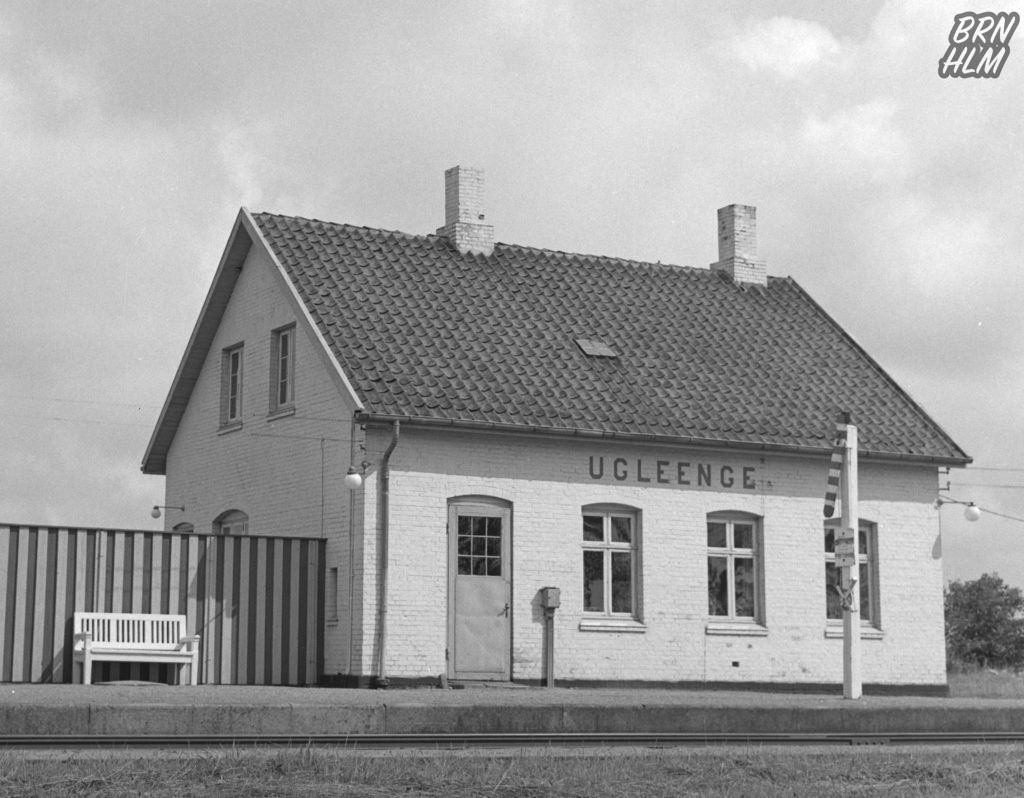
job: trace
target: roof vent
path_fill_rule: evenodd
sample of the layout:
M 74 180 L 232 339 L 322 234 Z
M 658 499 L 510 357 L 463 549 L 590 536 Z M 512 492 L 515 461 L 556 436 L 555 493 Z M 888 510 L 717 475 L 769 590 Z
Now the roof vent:
M 576 338 L 575 342 L 586 355 L 596 357 L 614 358 L 618 357 L 618 353 L 606 344 L 598 340 L 594 339 Z
M 456 166 L 445 171 L 445 225 L 437 230 L 437 234 L 448 237 L 462 255 L 468 253 L 490 255 L 494 245 L 493 225 L 485 223 L 485 215 L 483 209 L 484 183 L 484 170 L 476 168 Z

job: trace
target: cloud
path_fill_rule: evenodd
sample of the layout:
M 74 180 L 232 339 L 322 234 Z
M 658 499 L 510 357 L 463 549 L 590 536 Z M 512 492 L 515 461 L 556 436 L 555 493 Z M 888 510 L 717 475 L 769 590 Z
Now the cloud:
M 842 175 L 888 183 L 906 176 L 911 168 L 911 149 L 906 137 L 896 123 L 898 105 L 893 99 L 879 98 L 852 107 L 841 109 L 824 119 L 813 114 L 804 121 L 800 133 L 802 140 L 810 149 L 810 153 L 833 178 Z
M 733 37 L 727 44 L 727 50 L 749 68 L 756 71 L 766 69 L 789 79 L 805 77 L 810 70 L 818 64 L 835 62 L 842 53 L 842 45 L 825 27 L 814 22 L 786 17 L 776 17 L 763 21 L 759 20 L 749 22 L 744 31 Z

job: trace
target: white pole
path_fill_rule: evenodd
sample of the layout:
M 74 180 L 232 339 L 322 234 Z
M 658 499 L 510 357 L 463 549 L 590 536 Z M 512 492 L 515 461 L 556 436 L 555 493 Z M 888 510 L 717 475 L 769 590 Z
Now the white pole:
M 841 570 L 841 586 L 844 594 L 843 631 L 843 659 L 844 699 L 859 699 L 862 694 L 861 667 L 861 645 L 859 599 L 859 531 L 858 496 L 857 427 L 848 423 L 842 468 L 841 489 L 842 507 L 840 535 L 848 537 L 852 534 L 852 558 L 845 561 Z

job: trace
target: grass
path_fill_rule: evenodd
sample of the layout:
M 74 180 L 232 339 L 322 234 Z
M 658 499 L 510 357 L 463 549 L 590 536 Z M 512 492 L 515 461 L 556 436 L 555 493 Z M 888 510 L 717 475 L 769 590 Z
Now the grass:
M 161 796 L 495 796 L 538 798 L 545 796 L 587 797 L 716 795 L 725 796 L 1018 796 L 1024 787 L 1024 747 L 915 751 L 910 754 L 879 749 L 837 750 L 806 754 L 801 748 L 776 751 L 751 749 L 681 750 L 574 754 L 461 754 L 366 756 L 320 751 L 198 753 L 145 759 L 120 755 L 36 760 L 0 755 L 0 796 L 109 796 L 132 795 Z
M 808 754 L 802 749 L 680 749 L 631 752 L 468 754 L 453 752 L 430 755 L 407 753 L 379 757 L 310 750 L 258 752 L 195 753 L 144 759 L 113 753 L 103 757 L 86 756 L 39 760 L 0 754 L 0 796 L 234 796 L 495 796 L 537 798 L 544 796 L 588 797 L 717 795 L 738 796 L 1018 796 L 1024 787 L 1024 747 L 1002 747 L 949 750 L 926 749 L 907 753 L 885 749 L 834 749 Z
M 947 677 L 951 697 L 962 698 L 1024 699 L 1024 674 L 1007 671 L 998 671 L 990 669 L 972 668 L 951 670 Z

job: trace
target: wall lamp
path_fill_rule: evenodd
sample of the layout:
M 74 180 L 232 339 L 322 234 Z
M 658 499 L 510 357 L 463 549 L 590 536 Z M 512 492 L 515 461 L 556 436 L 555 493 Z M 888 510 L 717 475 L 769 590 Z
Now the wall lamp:
M 982 510 L 973 502 L 967 502 L 941 497 L 936 500 L 936 506 L 940 508 L 945 504 L 957 504 L 965 507 L 964 514 L 965 519 L 971 522 L 976 522 L 981 518 Z
M 151 511 L 151 516 L 156 519 L 161 517 L 161 509 L 172 509 L 179 510 L 185 513 L 185 506 L 174 506 L 154 505 Z
M 354 465 L 350 466 L 343 480 L 346 487 L 352 490 L 356 490 L 362 486 L 364 480 L 364 476 L 371 463 L 363 460 L 358 468 Z

